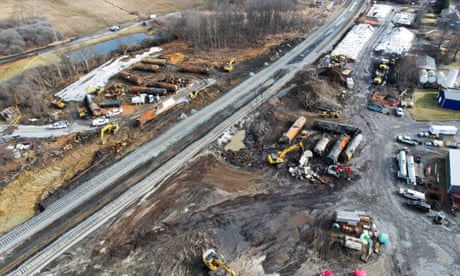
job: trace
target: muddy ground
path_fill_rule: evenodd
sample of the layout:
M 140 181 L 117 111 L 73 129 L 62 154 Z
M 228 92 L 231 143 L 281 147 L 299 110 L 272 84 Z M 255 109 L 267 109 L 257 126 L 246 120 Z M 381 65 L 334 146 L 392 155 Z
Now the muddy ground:
M 394 191 L 403 185 L 395 179 L 394 153 L 401 146 L 394 142 L 394 135 L 405 133 L 415 134 L 419 130 L 426 128 L 427 123 L 414 122 L 410 117 L 398 118 L 389 115 L 374 113 L 363 109 L 373 89 L 369 84 L 370 59 L 364 57 L 356 66 L 356 88 L 342 103 L 330 97 L 324 104 L 336 105 L 344 112 L 341 121 L 361 128 L 365 138 L 356 155 L 349 164 L 353 171 L 352 180 L 332 179 L 330 184 L 313 183 L 292 178 L 287 171 L 287 164 L 298 159 L 297 153 L 288 154 L 288 161 L 283 168 L 270 167 L 266 161 L 266 155 L 283 147 L 276 144 L 279 137 L 300 114 L 308 117 L 307 129 L 312 133 L 305 143 L 309 149 L 321 133 L 311 129 L 311 122 L 319 117 L 317 111 L 306 108 L 298 94 L 302 89 L 303 77 L 293 80 L 297 87 L 289 91 L 286 96 L 270 100 L 237 128 L 245 131 L 243 148 L 237 151 L 225 150 L 224 145 L 212 144 L 184 168 L 164 181 L 159 189 L 128 210 L 119 218 L 114 219 L 54 261 L 42 273 L 60 275 L 98 275 L 103 274 L 124 275 L 208 275 L 201 261 L 201 250 L 213 247 L 226 258 L 228 265 L 240 275 L 316 275 L 325 268 L 337 275 L 344 275 L 362 267 L 371 275 L 460 275 L 458 218 L 448 215 L 451 225 L 445 228 L 432 225 L 430 217 L 408 209 Z M 374 254 L 366 264 L 353 252 L 339 247 L 329 235 L 333 214 L 337 210 L 362 210 L 373 216 L 378 228 L 389 235 L 389 244 L 383 247 L 380 255 Z M 221 87 L 227 87 L 247 75 L 247 68 L 258 68 L 273 56 L 273 51 L 247 64 L 245 70 L 235 69 L 236 79 L 224 81 Z M 167 126 L 150 124 L 138 134 L 120 134 L 120 138 L 129 136 L 129 141 L 141 141 L 140 137 L 149 136 Z M 445 150 L 417 148 L 423 157 L 429 159 L 431 155 L 443 157 Z M 200 95 L 204 103 L 221 94 L 215 88 Z M 170 120 L 177 120 L 182 110 L 177 109 L 167 115 Z M 324 168 L 324 160 L 316 157 L 311 163 L 320 168 Z M 95 146 L 85 159 L 92 162 L 94 155 L 101 146 Z M 120 156 L 110 152 L 104 162 L 108 163 Z M 137 143 L 127 143 L 124 150 L 133 149 Z M 339 92 L 339 87 L 330 86 L 329 93 Z M 201 108 L 197 101 L 186 108 Z M 97 134 L 92 143 L 97 144 Z
M 327 268 L 337 275 L 344 275 L 358 269 L 364 269 L 371 275 L 460 275 L 458 218 L 448 214 L 449 226 L 434 226 L 431 219 L 435 213 L 423 214 L 405 207 L 403 199 L 395 194 L 395 190 L 406 185 L 396 179 L 394 165 L 395 151 L 402 146 L 394 142 L 394 136 L 403 133 L 413 134 L 428 127 L 427 122 L 416 122 L 407 116 L 403 118 L 368 111 L 364 108 L 374 88 L 369 83 L 369 71 L 372 65 L 368 57 L 356 64 L 355 80 L 357 87 L 345 100 L 342 121 L 360 128 L 365 138 L 354 158 L 349 164 L 354 172 L 351 180 L 337 179 L 326 185 L 292 178 L 287 172 L 287 164 L 281 169 L 269 166 L 265 160 L 268 153 L 280 148 L 276 143 L 279 136 L 299 115 L 307 115 L 309 123 L 319 116 L 305 109 L 294 90 L 279 99 L 272 99 L 248 118 L 243 127 L 245 132 L 244 147 L 237 152 L 225 151 L 221 145 L 213 144 L 185 168 L 166 180 L 161 188 L 124 213 L 122 217 L 110 222 L 48 266 L 45 273 L 86 275 L 91 274 L 166 275 L 208 275 L 201 262 L 201 250 L 213 247 L 226 258 L 228 265 L 240 275 L 315 275 Z M 342 248 L 328 235 L 333 215 L 336 209 L 345 210 L 361 210 L 371 215 L 380 231 L 389 235 L 389 241 L 378 254 L 373 254 L 367 263 L 360 261 L 356 253 Z M 429 158 L 444 156 L 446 151 L 418 146 L 414 149 L 431 162 Z M 313 163 L 321 168 L 323 160 L 316 159 Z M 290 154 L 287 159 L 294 162 L 298 156 Z M 306 128 L 312 132 L 311 138 L 317 137 L 309 124 Z M 448 211 L 448 202 L 441 208 Z

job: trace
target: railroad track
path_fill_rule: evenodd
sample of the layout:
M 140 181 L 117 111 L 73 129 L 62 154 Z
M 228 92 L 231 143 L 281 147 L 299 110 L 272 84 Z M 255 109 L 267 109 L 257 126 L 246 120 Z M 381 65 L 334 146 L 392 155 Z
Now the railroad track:
M 318 56 L 329 50 L 332 46 L 352 24 L 353 20 L 359 13 L 358 7 L 363 6 L 364 0 L 345 2 L 341 11 L 336 13 L 330 21 L 319 28 L 307 39 L 270 66 L 259 72 L 252 78 L 245 81 L 209 105 L 185 120 L 180 122 L 157 138 L 143 145 L 110 167 L 103 170 L 95 177 L 82 184 L 59 200 L 51 204 L 41 213 L 7 233 L 0 238 L 0 267 L 4 273 L 12 269 L 19 264 L 13 253 L 16 248 L 63 216 L 78 209 L 78 207 L 105 190 L 131 172 L 157 158 L 189 136 L 194 132 L 199 130 L 213 120 L 220 114 L 233 114 L 202 137 L 192 143 L 139 182 L 101 209 L 56 239 L 48 246 L 40 251 L 30 252 L 36 254 L 14 270 L 11 275 L 33 274 L 38 272 L 60 254 L 123 210 L 150 192 L 154 191 L 159 183 L 198 153 L 208 144 L 218 138 L 221 133 L 259 106 L 267 99 L 274 95 L 302 68 L 307 64 L 314 62 Z M 344 15 L 349 19 L 344 21 Z M 276 74 L 277 80 L 272 79 Z

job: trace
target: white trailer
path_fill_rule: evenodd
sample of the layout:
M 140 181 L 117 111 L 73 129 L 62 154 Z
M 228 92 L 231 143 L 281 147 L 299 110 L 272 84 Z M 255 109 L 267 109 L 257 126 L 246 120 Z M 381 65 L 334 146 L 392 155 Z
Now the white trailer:
M 407 169 L 406 153 L 404 150 L 400 150 L 398 154 L 398 161 L 399 167 L 398 174 L 398 178 L 403 178 L 404 180 L 407 176 Z
M 457 127 L 456 127 L 452 125 L 431 125 L 429 129 L 430 134 L 435 135 L 456 135 L 457 131 L 458 131 Z
M 416 180 L 415 167 L 414 158 L 412 155 L 408 155 L 407 158 L 407 174 L 408 172 L 407 179 L 407 184 L 412 185 L 416 185 Z

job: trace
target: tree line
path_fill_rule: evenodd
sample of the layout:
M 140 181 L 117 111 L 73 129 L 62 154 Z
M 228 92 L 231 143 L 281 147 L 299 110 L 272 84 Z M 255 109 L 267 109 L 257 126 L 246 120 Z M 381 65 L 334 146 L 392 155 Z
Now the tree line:
M 21 53 L 28 49 L 38 47 L 44 46 L 54 41 L 61 40 L 63 37 L 59 30 L 55 29 L 46 18 L 40 17 L 34 17 L 32 18 L 27 18 L 19 20 L 14 19 L 2 20 L 0 22 L 0 55 L 8 55 Z
M 198 48 L 207 49 L 216 49 L 230 47 L 245 47 L 260 43 L 267 35 L 276 34 L 283 32 L 290 32 L 301 31 L 304 33 L 312 28 L 315 19 L 302 13 L 302 9 L 294 0 L 242 0 L 238 1 L 234 0 L 228 0 L 224 1 L 214 1 L 202 9 L 187 10 L 182 13 L 182 20 L 178 22 L 175 28 L 176 35 L 181 39 Z

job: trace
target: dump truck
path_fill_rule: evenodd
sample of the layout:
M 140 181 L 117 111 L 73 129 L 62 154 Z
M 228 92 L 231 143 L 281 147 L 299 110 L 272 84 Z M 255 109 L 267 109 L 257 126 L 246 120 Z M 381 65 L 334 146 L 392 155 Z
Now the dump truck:
M 306 122 L 306 118 L 304 116 L 300 116 L 293 124 L 289 129 L 287 132 L 283 133 L 283 134 L 279 140 L 279 143 L 291 143 L 304 126 Z

